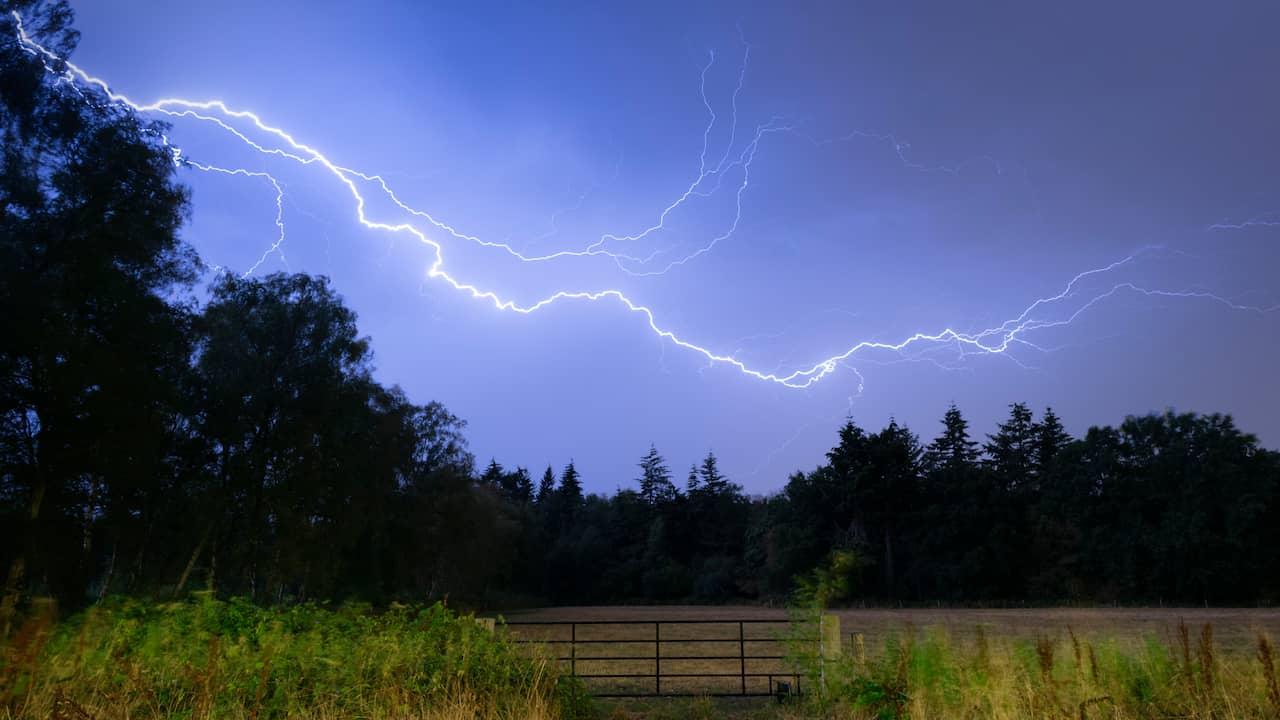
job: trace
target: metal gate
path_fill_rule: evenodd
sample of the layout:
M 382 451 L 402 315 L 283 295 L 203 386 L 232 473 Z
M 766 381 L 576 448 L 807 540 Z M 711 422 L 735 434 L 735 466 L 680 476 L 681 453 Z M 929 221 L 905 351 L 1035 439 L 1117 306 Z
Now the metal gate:
M 788 620 L 736 619 L 732 620 L 514 621 L 505 623 L 505 630 L 511 642 L 546 646 L 565 672 L 584 680 L 597 697 L 682 696 L 768 696 L 799 693 L 801 676 L 784 665 L 787 637 L 791 624 Z

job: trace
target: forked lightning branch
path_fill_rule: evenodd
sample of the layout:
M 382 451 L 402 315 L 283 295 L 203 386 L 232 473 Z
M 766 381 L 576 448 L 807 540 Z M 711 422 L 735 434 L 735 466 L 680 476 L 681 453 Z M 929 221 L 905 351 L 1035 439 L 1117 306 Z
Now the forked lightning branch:
M 742 147 L 736 147 L 738 98 L 749 55 L 745 52 L 733 97 L 730 140 L 719 161 L 708 161 L 708 139 L 717 116 L 707 99 L 705 82 L 714 54 L 703 68 L 701 92 L 710 120 L 704 134 L 698 175 L 659 212 L 654 223 L 636 232 L 604 234 L 579 248 L 536 256 L 524 255 L 508 245 L 463 232 L 428 212 L 404 203 L 381 175 L 336 164 L 326 154 L 251 111 L 236 108 L 221 100 L 193 100 L 174 96 L 142 104 L 112 90 L 108 83 L 46 49 L 25 32 L 20 15 L 14 13 L 19 40 L 23 48 L 89 103 L 99 90 L 109 100 L 138 112 L 212 124 L 253 151 L 329 173 L 339 189 L 345 189 L 358 222 L 370 230 L 411 235 L 429 248 L 433 257 L 425 275 L 506 313 L 533 314 L 565 301 L 612 303 L 637 316 L 652 334 L 707 361 L 761 381 L 796 389 L 809 388 L 865 353 L 890 353 L 912 360 L 926 353 L 953 352 L 957 362 L 974 355 L 1001 355 L 1018 362 L 1012 348 L 1048 352 L 1032 339 L 1036 331 L 1065 326 L 1119 293 L 1211 301 L 1237 311 L 1270 312 L 1280 308 L 1241 304 L 1217 293 L 1195 289 L 1148 288 L 1127 280 L 1106 283 L 1100 288 L 1084 290 L 1084 280 L 1112 275 L 1161 248 L 1148 245 L 1114 262 L 1075 274 L 1058 293 L 1035 299 L 1017 314 L 996 326 L 971 332 L 948 328 L 910 333 L 896 342 L 862 340 L 848 344 L 847 349 L 789 373 L 756 369 L 732 354 L 710 348 L 663 326 L 655 309 L 614 288 L 564 288 L 526 305 L 511 299 L 500 289 L 488 288 L 454 275 L 446 267 L 446 249 L 442 241 L 472 243 L 532 264 L 595 255 L 610 257 L 627 275 L 660 275 L 707 253 L 738 230 L 756 149 L 769 134 L 794 130 L 785 120 L 778 117 L 756 127 Z M 678 207 L 724 190 L 727 182 L 734 195 L 735 214 L 724 230 L 707 238 L 696 250 L 677 259 L 661 259 L 658 252 L 640 255 L 618 250 L 663 230 L 668 216 Z M 274 190 L 277 234 L 269 248 L 247 272 L 253 273 L 272 253 L 282 253 L 286 242 L 282 184 L 268 172 L 225 167 L 189 159 L 165 137 L 176 164 L 190 169 L 266 180 Z M 411 219 L 399 221 L 372 218 L 367 212 L 363 189 L 372 187 Z M 893 136 L 855 134 L 890 141 L 901 159 L 903 147 Z

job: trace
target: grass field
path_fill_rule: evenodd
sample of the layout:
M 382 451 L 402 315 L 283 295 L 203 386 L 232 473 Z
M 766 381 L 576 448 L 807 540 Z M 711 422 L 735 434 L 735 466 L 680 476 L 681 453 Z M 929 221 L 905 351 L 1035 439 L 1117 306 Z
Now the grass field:
M 962 609 L 838 609 L 830 612 L 839 617 L 846 642 L 851 633 L 861 633 L 867 645 L 880 645 L 889 634 L 929 628 L 941 629 L 954 639 L 971 642 L 981 626 L 985 635 L 1034 640 L 1040 635 L 1065 636 L 1069 628 L 1078 635 L 1141 640 L 1149 636 L 1171 640 L 1180 621 L 1197 628 L 1207 623 L 1213 625 L 1215 641 L 1225 652 L 1252 652 L 1258 630 L 1280 638 L 1280 609 L 1122 608 Z M 747 606 L 594 606 L 527 609 L 502 613 L 508 621 L 661 620 L 787 619 L 787 610 Z
M 797 667 L 808 693 L 781 705 L 765 700 L 659 699 L 592 701 L 578 682 L 561 677 L 542 644 L 511 645 L 503 638 L 566 640 L 567 627 L 511 627 L 495 635 L 473 620 L 436 606 L 371 609 L 365 606 L 260 608 L 241 600 L 220 601 L 205 597 L 171 604 L 118 599 L 61 621 L 33 611 L 16 634 L 0 643 L 0 719 L 106 720 L 110 718 L 398 718 L 406 720 L 599 718 L 603 720 L 689 718 L 900 720 L 942 718 L 1112 720 L 1246 720 L 1280 717 L 1280 655 L 1268 638 L 1280 634 L 1280 612 L 1269 610 L 842 610 L 843 652 L 820 666 L 801 650 Z M 740 660 L 737 655 L 796 655 L 797 645 L 774 642 L 787 633 L 786 611 L 751 607 L 594 607 L 533 610 L 506 614 L 514 621 L 649 621 L 624 625 L 578 625 L 576 639 L 599 641 L 578 645 L 574 665 L 579 674 L 649 673 L 653 668 L 653 633 L 660 633 L 663 674 L 734 673 L 733 679 L 663 679 L 661 692 L 713 693 L 742 689 L 736 672 L 786 672 L 784 660 Z M 740 619 L 770 620 L 743 626 L 710 623 L 653 625 L 654 621 Z M 749 681 L 748 691 L 766 690 L 764 678 Z M 650 691 L 652 678 L 632 682 Z M 827 691 L 818 694 L 820 667 Z
M 1131 609 L 938 610 L 837 610 L 842 626 L 842 654 L 825 667 L 829 693 L 825 701 L 781 705 L 685 700 L 616 701 L 606 706 L 618 718 L 652 717 L 915 718 L 1044 718 L 1082 720 L 1093 718 L 1194 718 L 1208 720 L 1280 717 L 1280 695 L 1273 647 L 1267 639 L 1280 635 L 1280 611 L 1265 609 Z M 787 611 L 755 607 L 667 607 L 553 607 L 505 614 L 508 621 L 712 621 L 730 619 L 773 620 L 777 625 L 747 625 L 760 634 L 782 635 Z M 577 639 L 624 641 L 579 645 L 576 667 L 579 674 L 653 672 L 654 625 L 578 625 Z M 737 653 L 737 625 L 672 625 L 661 625 L 662 657 Z M 665 660 L 663 673 L 737 672 L 741 661 L 731 658 L 715 660 Z M 661 692 L 730 692 L 741 687 L 737 679 L 663 680 Z M 550 639 L 567 639 L 568 628 L 512 627 L 509 632 L 531 638 L 539 629 Z M 748 672 L 785 671 L 781 661 L 748 661 Z M 649 660 L 591 662 L 582 657 L 623 656 L 630 653 Z M 747 654 L 765 654 L 777 644 L 747 641 Z M 817 687 L 816 666 L 811 661 L 804 670 L 809 688 Z M 721 644 L 681 644 L 684 638 L 724 638 Z M 624 689 L 614 680 L 587 681 L 592 688 Z M 653 692 L 652 678 L 633 685 L 638 691 Z

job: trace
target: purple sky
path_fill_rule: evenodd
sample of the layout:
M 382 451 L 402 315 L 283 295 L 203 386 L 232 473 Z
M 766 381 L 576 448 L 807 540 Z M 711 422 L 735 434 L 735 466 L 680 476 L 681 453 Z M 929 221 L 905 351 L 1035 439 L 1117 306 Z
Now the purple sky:
M 647 236 L 603 242 L 598 248 L 651 261 L 627 269 L 657 271 L 727 235 L 708 251 L 653 277 L 627 274 L 605 254 L 523 263 L 503 249 L 452 236 L 393 206 L 372 183 L 360 183 L 370 220 L 413 224 L 440 245 L 449 275 L 526 306 L 557 292 L 622 291 L 678 337 L 765 373 L 790 374 L 868 341 L 898 344 L 915 333 L 976 332 L 1017 317 L 1038 298 L 1060 294 L 1072 277 L 1156 245 L 1113 271 L 1087 276 L 1061 301 L 1036 307 L 1026 320 L 1063 321 L 1102 293 L 1127 283 L 1066 325 L 1028 330 L 1003 354 L 961 355 L 958 343 L 916 343 L 904 354 L 872 349 L 856 352 L 806 390 L 764 381 L 665 340 L 616 300 L 562 300 L 532 314 L 503 312 L 426 274 L 435 252 L 411 235 L 361 227 L 350 191 L 322 168 L 255 153 L 216 127 L 190 119 L 175 121 L 171 139 L 195 162 L 272 174 L 283 186 L 286 239 L 255 271 L 300 270 L 330 275 L 373 339 L 379 376 L 419 401 L 438 399 L 469 422 L 468 436 L 479 459 L 540 468 L 575 460 L 590 491 L 632 485 L 638 459 L 654 442 L 678 473 L 713 448 L 729 475 L 755 493 L 779 488 L 790 471 L 818 464 L 846 413 L 873 430 L 893 416 L 929 440 L 949 402 L 958 403 L 981 433 L 991 431 L 1013 401 L 1053 406 L 1073 431 L 1162 408 L 1228 412 L 1271 447 L 1280 446 L 1280 312 L 1258 312 L 1280 304 L 1280 95 L 1273 77 L 1280 64 L 1280 5 L 1273 3 L 989 3 L 981 11 L 954 2 L 785 4 L 641 3 L 615 13 L 589 3 L 512 10 L 504 3 L 194 2 L 116 0 L 76 3 L 82 42 L 73 61 L 135 100 L 218 98 L 258 114 L 343 167 L 383 176 L 401 200 L 470 236 L 530 255 L 583 250 L 607 235 L 632 236 L 654 225 L 704 171 L 714 171 Z M 275 192 L 266 178 L 182 171 L 195 196 L 188 237 L 209 264 L 247 271 L 276 240 Z M 254 140 L 280 142 L 239 124 Z

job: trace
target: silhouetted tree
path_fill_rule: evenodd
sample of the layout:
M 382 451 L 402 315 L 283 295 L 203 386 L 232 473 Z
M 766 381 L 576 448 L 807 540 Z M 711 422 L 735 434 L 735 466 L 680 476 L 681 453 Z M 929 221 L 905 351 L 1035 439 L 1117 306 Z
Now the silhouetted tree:
M 480 477 L 479 481 L 481 485 L 497 490 L 501 488 L 503 477 L 505 473 L 504 469 L 495 459 L 491 459 L 490 463 Z
M 1052 408 L 1046 408 L 1039 423 L 1035 424 L 1035 462 L 1037 474 L 1042 474 L 1048 471 L 1056 457 L 1072 440 Z
M 337 504 L 323 509 L 320 493 L 328 482 L 353 482 L 352 473 L 339 469 L 344 453 L 357 451 L 352 441 L 363 434 L 363 418 L 373 391 L 368 341 L 358 336 L 354 313 L 345 307 L 324 278 L 277 274 L 258 280 L 225 276 L 214 287 L 212 300 L 204 312 L 196 371 L 208 397 L 202 412 L 202 432 L 212 442 L 221 481 L 209 501 L 215 536 L 231 532 L 248 540 L 243 544 L 221 542 L 223 568 L 235 568 L 241 576 L 225 580 L 253 596 L 290 571 L 279 565 L 288 558 L 306 565 L 306 554 L 332 552 L 332 548 L 314 543 L 310 530 L 344 508 Z M 349 425 L 353 418 L 362 418 L 361 424 Z
M 91 579 L 100 576 L 96 543 L 101 522 L 107 522 L 113 545 L 127 541 L 126 558 L 141 543 L 158 497 L 141 484 L 143 478 L 173 477 L 175 415 L 182 406 L 181 380 L 187 352 L 188 306 L 167 301 L 182 297 L 196 276 L 199 261 L 176 233 L 187 211 L 187 191 L 175 181 L 172 155 L 162 140 L 164 125 L 146 122 L 108 102 L 101 91 L 60 81 L 61 63 L 20 45 L 11 8 L 23 11 L 27 32 L 61 58 L 71 54 L 78 40 L 66 2 L 4 4 L 0 22 L 0 338 L 0 500 L 6 529 L 0 556 L 8 563 L 2 612 L 7 615 L 26 581 L 73 604 L 82 601 Z
M 550 465 L 548 465 L 539 483 L 535 501 L 540 507 L 546 505 L 552 496 L 555 488 L 556 478 L 554 473 Z
M 944 428 L 943 433 L 928 445 L 923 457 L 926 468 L 930 470 L 937 470 L 945 468 L 969 470 L 976 464 L 980 454 L 977 442 L 969 439 L 968 425 L 957 405 L 951 404 L 946 412 L 942 421 Z
M 517 469 L 504 477 L 504 491 L 509 500 L 517 504 L 526 504 L 533 501 L 533 485 L 529 471 L 524 467 L 517 467 Z
M 558 497 L 562 504 L 562 510 L 567 517 L 571 517 L 582 505 L 584 501 L 583 490 L 579 474 L 571 460 L 562 472 L 560 485 L 557 492 Z
M 1037 430 L 1031 410 L 1024 403 L 1013 403 L 1011 407 L 1009 419 L 1000 425 L 996 433 L 988 436 L 989 440 L 985 447 L 987 458 L 987 465 L 1006 489 L 1014 490 L 1032 482 L 1036 467 L 1037 441 Z
M 977 442 L 970 439 L 967 420 L 953 403 L 942 418 L 943 432 L 928 445 L 923 454 L 922 501 L 918 516 L 919 557 L 927 571 L 923 591 L 929 597 L 952 600 L 975 596 L 979 589 L 975 587 L 975 568 L 987 566 L 997 556 L 987 544 L 987 511 L 992 489 L 978 466 L 979 453 Z
M 678 492 L 673 483 L 665 461 L 652 444 L 649 451 L 642 459 L 639 464 L 642 476 L 638 479 L 639 493 L 642 499 L 651 506 L 668 505 L 676 499 Z
M 708 452 L 701 465 L 699 471 L 704 491 L 714 495 L 730 491 L 730 482 L 719 471 L 716 458 L 713 452 Z

